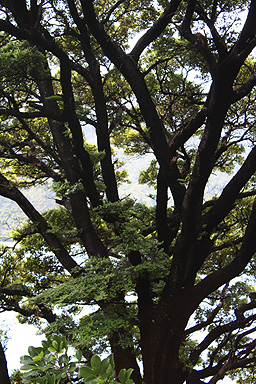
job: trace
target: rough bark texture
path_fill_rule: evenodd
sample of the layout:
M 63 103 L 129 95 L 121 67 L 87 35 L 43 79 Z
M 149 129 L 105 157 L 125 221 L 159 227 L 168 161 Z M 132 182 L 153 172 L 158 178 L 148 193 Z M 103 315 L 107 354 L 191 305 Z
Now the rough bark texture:
M 10 384 L 10 382 L 7 367 L 7 363 L 4 352 L 1 342 L 0 345 L 0 379 L 0 383 L 3 384 Z

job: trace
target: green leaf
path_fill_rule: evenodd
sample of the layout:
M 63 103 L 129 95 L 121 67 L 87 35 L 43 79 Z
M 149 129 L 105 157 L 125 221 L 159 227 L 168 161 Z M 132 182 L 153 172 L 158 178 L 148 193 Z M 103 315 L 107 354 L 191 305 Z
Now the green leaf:
M 69 366 L 68 371 L 71 373 L 75 371 L 77 367 L 76 363 L 75 362 L 71 362 Z
M 131 375 L 134 370 L 133 368 L 128 368 L 130 369 L 126 370 L 126 382 L 130 377 Z
M 28 352 L 29 354 L 32 358 L 39 355 L 43 350 L 42 347 L 34 348 L 36 347 L 30 346 L 28 348 Z
M 58 345 L 59 345 L 61 341 L 61 337 L 58 335 L 54 335 L 53 337 L 53 341 L 56 341 Z
M 126 380 L 126 369 L 121 369 L 119 373 L 118 378 L 119 379 L 121 384 L 124 384 Z
M 47 384 L 55 384 L 56 379 L 55 374 L 50 375 L 48 371 L 45 377 L 45 380 Z
M 99 374 L 100 372 L 101 376 L 102 374 L 106 374 L 107 368 L 110 366 L 112 371 L 112 367 L 109 362 L 109 359 L 108 358 L 104 358 L 106 359 L 102 360 L 100 370 Z
M 31 371 L 27 372 L 24 372 L 23 374 L 23 378 L 30 378 L 34 376 L 35 376 L 35 371 L 31 372 Z
M 90 375 L 92 376 L 88 376 L 85 380 L 85 383 L 93 383 L 97 378 L 97 376 L 95 375 Z
M 32 365 L 32 364 L 30 365 L 22 365 L 20 368 L 20 370 L 26 370 L 24 371 L 32 370 L 36 370 L 38 369 L 36 365 Z
M 61 378 L 66 379 L 67 377 L 67 372 L 65 371 L 66 372 L 62 372 L 60 376 Z
M 53 348 L 57 351 L 59 350 L 59 345 L 57 341 L 55 340 L 53 340 L 52 343 Z
M 39 361 L 43 359 L 44 355 L 44 353 L 42 349 L 41 353 L 34 357 L 33 356 L 33 361 Z
M 105 384 L 104 381 L 100 382 L 96 379 L 98 378 L 94 379 L 93 379 L 89 381 L 85 381 L 86 384 L 102 384 L 100 383 Z
M 52 347 L 48 347 L 48 350 L 51 352 L 56 354 L 57 350 L 56 349 Z
M 55 356 L 51 355 L 53 354 L 49 354 L 45 356 L 46 360 L 48 364 L 52 362 L 56 359 Z
M 68 348 L 67 341 L 64 335 L 62 338 L 63 348 L 67 350 Z
M 49 340 L 43 340 L 42 343 L 42 345 L 44 349 L 48 349 L 48 348 L 50 345 L 51 344 Z
M 94 371 L 90 368 L 86 366 L 82 366 L 84 367 L 80 367 L 79 372 L 79 377 L 88 378 L 86 377 L 90 376 L 94 374 Z
M 97 379 L 94 379 L 90 381 L 86 382 L 86 384 L 105 384 L 105 381 L 104 380 L 100 381 L 100 380 L 96 378 Z
M 91 365 L 94 370 L 96 373 L 100 373 L 101 364 L 101 360 L 99 356 L 95 355 L 91 358 Z
M 112 354 L 108 356 L 108 359 L 111 366 L 114 371 L 115 367 L 114 358 L 113 354 Z
M 114 371 L 111 365 L 108 365 L 107 370 L 106 368 L 106 373 L 109 378 L 113 373 Z
M 36 364 L 40 367 L 46 366 L 45 365 L 45 361 L 43 360 L 39 360 L 41 361 L 37 361 Z
M 133 369 L 131 368 L 127 370 L 125 369 L 121 369 L 118 376 L 119 379 L 121 384 L 127 384 L 130 379 L 131 373 L 132 375 Z M 131 382 L 133 382 L 132 380 Z
M 27 364 L 29 362 L 33 362 L 32 358 L 30 356 L 24 355 L 25 356 L 21 356 L 20 361 L 21 364 Z
M 81 362 L 82 356 L 82 352 L 79 350 L 77 350 L 75 355 L 78 362 Z
M 60 365 L 64 365 L 68 363 L 69 361 L 69 357 L 65 354 L 64 354 L 60 356 L 58 360 L 59 364 Z

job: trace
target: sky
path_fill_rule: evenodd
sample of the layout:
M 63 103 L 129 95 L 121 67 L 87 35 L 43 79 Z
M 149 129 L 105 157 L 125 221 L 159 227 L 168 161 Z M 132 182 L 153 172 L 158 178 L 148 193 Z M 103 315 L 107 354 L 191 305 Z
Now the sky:
M 20 357 L 27 354 L 29 346 L 33 346 L 37 347 L 41 346 L 41 341 L 45 339 L 45 335 L 36 335 L 37 330 L 34 326 L 26 324 L 20 324 L 16 318 L 16 314 L 13 312 L 7 313 L 9 314 L 3 313 L 0 314 L 0 323 L 1 329 L 7 329 L 9 339 L 7 343 L 7 349 L 5 353 L 7 361 L 9 374 L 14 370 L 20 368 Z

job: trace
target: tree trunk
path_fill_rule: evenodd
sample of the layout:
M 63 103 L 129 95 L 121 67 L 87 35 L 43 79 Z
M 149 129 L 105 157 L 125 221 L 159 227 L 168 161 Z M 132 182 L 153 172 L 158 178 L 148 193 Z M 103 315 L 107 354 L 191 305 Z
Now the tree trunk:
M 146 384 L 165 384 L 169 383 L 176 384 L 183 384 L 188 376 L 188 373 L 185 368 L 183 363 L 179 359 L 178 355 L 178 351 L 176 345 L 170 346 L 168 341 L 167 345 L 162 344 L 162 350 L 158 346 L 154 352 L 152 347 L 151 350 L 151 359 L 148 359 L 147 364 L 144 365 L 145 371 L 145 375 L 144 379 Z
M 125 368 L 126 369 L 132 368 L 134 370 L 131 376 L 131 378 L 135 383 L 136 384 L 141 384 L 142 382 L 142 378 L 140 372 L 133 349 L 129 347 L 123 349 L 122 346 L 118 345 L 119 341 L 119 336 L 115 333 L 110 340 L 111 348 L 112 351 L 114 355 L 115 366 L 116 374 L 118 375 L 121 369 Z
M 5 356 L 5 355 L 1 342 L 0 343 L 0 384 L 10 384 L 10 380 L 9 378 L 7 366 L 7 362 Z
M 146 307 L 140 315 L 141 327 L 141 339 L 140 341 L 142 349 L 144 366 L 144 379 L 146 384 L 165 384 L 169 383 L 176 384 L 183 384 L 188 376 L 189 372 L 189 366 L 186 367 L 186 353 L 181 351 L 184 340 L 184 331 L 190 316 L 190 305 L 192 304 L 187 302 L 186 294 L 182 293 L 177 294 L 175 298 L 169 298 L 165 303 L 164 299 L 160 304 L 149 312 L 152 314 L 151 320 L 147 321 L 148 312 Z

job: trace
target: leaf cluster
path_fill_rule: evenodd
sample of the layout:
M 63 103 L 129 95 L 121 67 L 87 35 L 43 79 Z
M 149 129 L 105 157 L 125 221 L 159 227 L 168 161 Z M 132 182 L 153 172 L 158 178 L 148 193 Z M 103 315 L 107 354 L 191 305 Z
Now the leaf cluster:
M 21 357 L 21 371 L 24 371 L 23 376 L 23 383 L 50 384 L 59 384 L 64 383 L 68 380 L 70 383 L 81 382 L 92 384 L 109 383 L 132 384 L 133 382 L 130 378 L 133 369 L 121 369 L 117 378 L 115 374 L 115 367 L 113 355 L 101 360 L 99 356 L 95 355 L 91 358 L 90 366 L 86 365 L 82 362 L 82 352 L 78 349 L 75 354 L 75 359 L 68 355 L 68 345 L 64 336 L 53 335 L 52 337 L 42 341 L 42 347 L 33 347 L 31 346 L 27 349 L 29 354 Z

